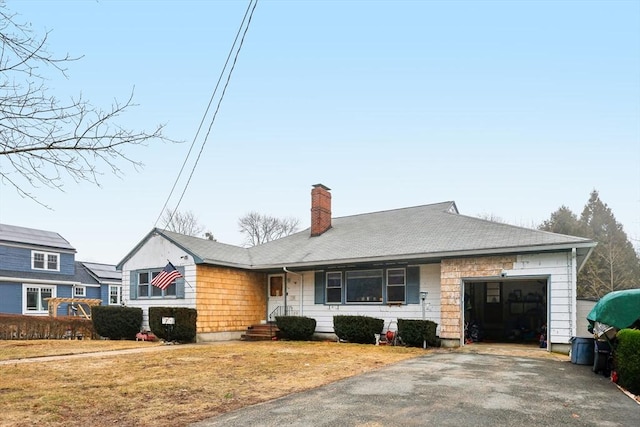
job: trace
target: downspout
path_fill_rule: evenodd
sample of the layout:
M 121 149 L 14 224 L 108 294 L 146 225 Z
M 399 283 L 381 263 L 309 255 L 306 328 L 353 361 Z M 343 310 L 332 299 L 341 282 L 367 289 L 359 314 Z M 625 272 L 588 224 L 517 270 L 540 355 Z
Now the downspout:
M 286 273 L 294 274 L 300 276 L 301 280 L 300 285 L 300 293 L 299 300 L 300 308 L 299 312 L 300 316 L 303 316 L 303 297 L 304 279 L 304 275 L 300 273 L 295 272 L 288 270 L 286 266 L 282 268 L 285 273 L 285 287 L 287 286 L 286 283 Z M 287 300 L 286 297 L 286 292 L 285 295 L 285 308 Z
M 570 266 L 571 273 L 570 277 L 571 277 L 570 299 L 571 307 L 571 326 L 572 336 L 575 336 L 577 333 L 577 312 L 576 314 L 577 306 L 577 268 L 576 264 L 577 260 L 577 252 L 574 246 L 571 253 L 571 268 Z

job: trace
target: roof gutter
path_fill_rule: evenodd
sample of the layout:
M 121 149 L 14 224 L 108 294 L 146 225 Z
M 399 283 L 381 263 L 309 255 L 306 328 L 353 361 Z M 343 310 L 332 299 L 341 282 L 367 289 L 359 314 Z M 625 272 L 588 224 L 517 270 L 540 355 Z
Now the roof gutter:
M 569 250 L 583 248 L 587 248 L 591 252 L 596 244 L 595 242 L 586 242 L 582 243 L 570 243 L 558 245 L 549 245 L 518 247 L 476 249 L 446 252 L 440 252 L 417 254 L 401 254 L 390 256 L 381 256 L 330 260 L 324 261 L 314 261 L 295 263 L 287 263 L 287 267 L 314 267 L 320 265 L 338 265 L 360 263 L 387 262 L 392 261 L 407 261 L 431 259 L 438 260 L 445 258 L 449 258 L 506 254 L 512 254 L 534 252 L 547 252 Z M 253 269 L 260 269 L 283 268 L 282 264 L 272 264 L 270 265 L 254 265 L 249 268 Z
M 39 284 L 64 285 L 81 286 L 88 286 L 81 283 L 82 282 L 53 280 L 41 279 L 22 278 L 16 277 L 0 277 L 0 282 L 17 282 Z

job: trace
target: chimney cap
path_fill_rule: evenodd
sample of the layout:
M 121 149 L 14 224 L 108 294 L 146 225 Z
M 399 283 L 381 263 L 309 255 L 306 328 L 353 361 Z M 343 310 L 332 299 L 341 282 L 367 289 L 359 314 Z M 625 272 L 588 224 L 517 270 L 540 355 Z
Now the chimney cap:
M 331 189 L 322 184 L 318 183 L 320 184 L 316 184 L 311 187 L 316 188 L 321 188 L 325 190 L 330 191 Z

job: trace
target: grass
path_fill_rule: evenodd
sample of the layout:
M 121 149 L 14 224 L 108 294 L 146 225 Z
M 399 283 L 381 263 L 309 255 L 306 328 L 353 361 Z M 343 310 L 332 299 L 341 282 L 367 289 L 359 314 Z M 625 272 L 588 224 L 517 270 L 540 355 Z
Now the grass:
M 0 361 L 12 359 L 18 359 L 38 357 L 77 354 L 101 351 L 107 351 L 128 349 L 163 345 L 159 343 L 129 341 L 91 340 L 72 340 L 74 341 L 63 340 L 0 340 Z
M 60 425 L 181 426 L 243 407 L 311 388 L 424 354 L 423 349 L 324 342 L 236 342 L 175 346 L 119 341 L 34 341 L 30 342 L 0 341 L 0 358 L 6 361 L 0 365 L 0 405 L 2 412 L 0 419 L 3 426 Z M 151 351 L 127 352 L 110 351 L 97 357 L 67 358 L 26 363 L 8 363 L 7 359 L 18 357 L 25 358 L 50 354 L 70 354 L 85 351 L 117 350 L 134 347 L 157 347 Z

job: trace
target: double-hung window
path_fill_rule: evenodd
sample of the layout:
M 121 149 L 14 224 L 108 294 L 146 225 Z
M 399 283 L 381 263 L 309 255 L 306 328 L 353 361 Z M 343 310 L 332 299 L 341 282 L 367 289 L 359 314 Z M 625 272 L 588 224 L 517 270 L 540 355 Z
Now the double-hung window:
M 326 275 L 326 303 L 333 304 L 337 303 L 339 305 L 342 301 L 342 272 L 328 272 Z
M 122 286 L 116 285 L 109 285 L 109 305 L 121 305 L 122 301 Z
M 176 284 L 175 280 L 164 290 L 152 285 L 151 281 L 160 273 L 160 269 L 155 271 L 144 271 L 138 272 L 138 297 L 141 298 L 155 297 L 176 296 Z
M 37 270 L 42 270 L 59 271 L 59 254 L 55 253 L 51 253 L 36 251 L 32 251 L 32 269 Z
M 405 303 L 406 299 L 406 272 L 404 268 L 399 268 L 395 269 L 387 269 L 387 303 Z

